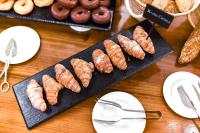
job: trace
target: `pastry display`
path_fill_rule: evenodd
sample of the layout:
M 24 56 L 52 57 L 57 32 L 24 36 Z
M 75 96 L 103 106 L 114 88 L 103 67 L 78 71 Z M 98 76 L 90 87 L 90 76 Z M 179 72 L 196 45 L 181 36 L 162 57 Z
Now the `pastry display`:
M 66 88 L 67 88 L 73 91 L 74 92 L 78 93 L 82 90 L 81 89 L 78 82 L 77 81 L 69 70 L 65 68 L 62 64 L 57 64 L 56 66 L 55 64 L 56 79 L 56 80 Z
M 32 81 L 31 79 L 27 86 L 27 95 L 33 107 L 39 110 L 44 112 L 45 110 L 46 112 L 47 106 L 43 98 L 43 88 L 38 84 L 36 80 L 32 79 Z
M 100 7 L 96 9 L 92 12 L 92 19 L 95 23 L 100 24 L 104 24 L 109 23 L 111 18 L 111 14 L 109 10 L 105 7 Z
M 90 82 L 92 78 L 92 74 L 94 71 L 94 67 L 93 63 L 89 62 L 89 63 L 85 61 L 82 59 L 74 58 L 73 60 L 72 58 L 70 62 L 77 76 L 81 81 L 84 87 L 86 88 L 88 87 Z
M 11 10 L 14 4 L 15 0 L 1 0 L 0 3 L 0 11 L 7 11 Z
M 93 9 L 97 8 L 99 5 L 99 0 L 79 0 L 80 4 L 85 8 L 90 10 Z
M 118 35 L 118 39 L 119 43 L 124 50 L 125 51 L 130 55 L 138 59 L 143 60 L 145 56 L 145 54 L 143 50 L 142 49 L 138 43 L 137 45 L 137 42 L 133 40 L 131 40 L 128 38 L 122 35 Z
M 69 16 L 70 10 L 66 8 L 61 4 L 58 2 L 54 3 L 51 7 L 51 12 L 53 17 L 59 20 L 63 20 L 67 18 Z
M 44 89 L 46 94 L 46 98 L 47 98 L 49 104 L 52 105 L 53 105 L 57 104 L 58 100 L 57 99 L 59 91 L 64 87 L 59 83 L 54 80 L 51 76 L 47 75 L 43 75 L 42 80 Z
M 99 8 L 100 2 L 99 0 L 80 0 L 80 5 L 79 5 L 77 0 L 58 0 L 58 2 L 52 5 L 51 11 L 54 18 L 60 20 L 65 20 L 68 16 L 70 13 L 70 17 L 72 21 L 78 24 L 82 24 L 87 23 L 92 17 L 92 21 L 98 24 L 105 24 L 110 22 L 112 15 L 111 17 L 111 13 L 107 7 L 110 5 L 110 1 L 109 0 L 101 1 L 106 6 L 100 6 Z M 71 12 L 70 10 L 71 8 Z M 93 8 L 93 12 L 92 10 Z
M 200 51 L 200 25 L 198 25 L 194 31 L 193 31 L 184 45 L 182 49 L 181 54 L 178 60 L 179 63 L 181 64 L 185 64 L 190 62 L 194 60 L 198 55 Z
M 70 63 L 73 69 L 73 71 L 80 80 L 84 88 L 88 88 L 94 73 L 95 68 L 102 74 L 104 73 L 108 75 L 114 71 L 113 65 L 117 67 L 120 71 L 126 70 L 128 66 L 124 55 L 121 48 L 122 47 L 126 53 L 138 59 L 143 60 L 145 57 L 145 53 L 143 49 L 148 52 L 153 54 L 155 51 L 152 41 L 148 37 L 147 41 L 139 39 L 147 39 L 147 34 L 141 26 L 137 26 L 134 31 L 133 36 L 134 41 L 124 35 L 119 34 L 117 37 L 119 45 L 113 41 L 108 39 L 103 41 L 103 45 L 105 49 L 106 53 L 101 49 L 97 48 L 92 51 L 91 56 L 94 63 L 86 61 L 77 57 L 70 60 Z M 45 111 L 47 107 L 45 102 L 43 98 L 43 89 L 44 88 L 47 100 L 50 105 L 56 105 L 58 102 L 58 95 L 61 89 L 65 88 L 69 89 L 74 92 L 80 93 L 81 88 L 78 82 L 73 75 L 64 65 L 60 64 L 56 64 L 54 68 L 55 76 L 56 77 L 52 77 L 48 74 L 42 75 L 42 80 L 43 88 L 42 87 L 38 84 L 36 80 L 31 80 L 27 87 L 27 94 L 34 108 L 39 109 L 37 110 Z M 192 34 L 196 35 L 197 33 Z
M 127 64 L 123 53 L 119 45 L 114 42 L 111 40 L 105 40 L 104 42 L 104 46 L 106 50 L 106 51 L 110 58 L 112 62 L 117 68 L 121 70 L 125 70 L 127 68 Z
M 70 11 L 70 17 L 72 21 L 78 24 L 82 24 L 87 23 L 92 17 L 92 21 L 98 24 L 105 24 L 110 22 L 112 16 L 110 11 L 107 7 L 110 5 L 110 1 L 108 0 L 103 1 L 95 0 L 80 0 L 78 5 L 78 1 L 76 0 L 58 0 L 57 8 L 55 8 L 57 16 L 56 14 L 55 16 L 55 11 L 52 11 L 52 16 L 57 19 L 60 20 L 62 20 L 66 19 Z M 58 17 L 58 15 L 63 15 L 66 17 Z M 100 6 L 100 3 L 102 3 L 102 6 Z M 54 5 L 53 3 L 52 7 L 52 9 Z M 58 19 L 58 18 L 62 18 L 63 19 Z M 71 12 L 70 10 L 71 8 Z
M 78 0 L 58 0 L 58 2 L 62 4 L 64 7 L 72 9 L 70 8 L 72 8 L 76 7 L 78 3 Z
M 54 0 L 33 0 L 35 5 L 38 7 L 45 7 L 49 6 L 53 4 Z
M 30 11 L 31 13 L 34 7 L 34 2 L 33 4 L 32 0 L 18 0 L 14 3 L 14 7 L 13 7 L 15 12 L 21 15 L 26 15 L 30 13 Z
M 77 24 L 92 25 L 89 23 L 93 22 L 100 25 L 111 23 L 112 13 L 109 8 L 111 4 L 111 0 L 0 0 L 0 11 L 8 11 L 12 9 L 13 8 L 15 12 L 16 13 L 20 15 L 25 15 L 27 16 L 23 19 L 27 19 L 27 17 L 31 20 L 42 21 L 60 23 L 58 24 L 63 24 L 63 22 L 66 22 L 66 26 L 73 22 Z M 50 13 L 52 17 L 56 20 L 53 20 L 48 17 L 40 18 L 38 19 L 39 16 L 37 15 L 38 8 L 43 8 L 41 7 L 46 7 L 50 8 L 50 10 L 46 10 L 46 12 L 41 14 L 43 14 L 48 13 Z M 28 16 L 33 10 L 37 10 L 37 11 L 32 14 L 36 19 L 31 18 L 33 17 Z M 103 29 L 106 29 L 95 24 L 95 26 L 91 26 L 94 27 L 99 27 Z M 106 27 L 110 28 L 110 25 L 106 26 Z M 39 10 L 40 11 L 43 9 Z
M 91 16 L 91 15 L 90 11 L 80 6 L 77 7 L 73 9 L 72 10 L 70 15 L 72 20 L 76 23 L 80 23 L 79 24 L 88 22 Z
M 111 3 L 111 0 L 99 0 L 99 4 L 100 6 L 109 7 Z
M 155 49 L 152 41 L 150 37 L 148 37 L 148 35 L 144 29 L 140 26 L 137 26 L 134 31 L 133 34 L 133 38 L 143 49 L 145 51 L 151 54 L 154 54 L 155 53 Z
M 186 12 L 190 10 L 194 3 L 194 0 L 175 0 L 175 1 L 180 12 Z
M 111 62 L 108 56 L 100 49 L 95 49 L 92 54 L 93 61 L 94 63 L 96 68 L 102 73 L 111 73 L 113 71 L 113 67 Z

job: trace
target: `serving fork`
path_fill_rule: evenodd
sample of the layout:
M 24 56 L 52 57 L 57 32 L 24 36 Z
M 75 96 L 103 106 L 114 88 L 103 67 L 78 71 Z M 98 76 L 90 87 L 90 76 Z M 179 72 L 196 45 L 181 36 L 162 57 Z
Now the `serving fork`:
M 137 110 L 127 109 L 122 107 L 119 103 L 103 99 L 98 99 L 97 97 L 98 103 L 103 104 L 105 104 L 113 106 L 118 108 L 124 111 L 131 112 L 141 113 L 152 114 L 150 115 L 154 114 L 156 116 L 146 117 L 132 117 L 120 118 L 116 120 L 108 120 L 96 119 L 92 119 L 99 122 L 114 123 L 118 122 L 122 120 L 139 119 L 160 119 L 162 117 L 162 113 L 159 111 L 149 111 Z

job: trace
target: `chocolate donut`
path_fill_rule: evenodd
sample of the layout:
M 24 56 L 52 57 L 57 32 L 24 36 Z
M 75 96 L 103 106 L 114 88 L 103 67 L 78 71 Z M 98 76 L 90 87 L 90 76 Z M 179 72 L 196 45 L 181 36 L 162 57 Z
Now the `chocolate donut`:
M 99 0 L 80 0 L 81 5 L 85 8 L 90 10 L 93 9 L 97 8 L 99 5 Z
M 100 6 L 109 7 L 111 3 L 111 0 L 99 0 L 100 2 L 99 1 L 100 5 Z
M 55 19 L 62 20 L 66 19 L 69 15 L 70 10 L 63 6 L 61 3 L 57 2 L 55 3 L 51 6 L 51 11 L 52 15 Z
M 77 7 L 72 10 L 70 16 L 71 14 L 71 19 L 76 23 L 80 23 L 78 24 L 82 23 L 85 23 L 89 21 L 91 15 L 90 11 L 80 6 Z
M 58 2 L 59 2 L 64 6 L 68 8 L 73 8 L 77 6 L 78 2 L 78 0 L 58 0 Z
M 95 23 L 100 24 L 105 24 L 110 22 L 111 17 L 111 13 L 108 8 L 104 7 L 100 7 L 96 9 L 92 12 L 92 19 Z

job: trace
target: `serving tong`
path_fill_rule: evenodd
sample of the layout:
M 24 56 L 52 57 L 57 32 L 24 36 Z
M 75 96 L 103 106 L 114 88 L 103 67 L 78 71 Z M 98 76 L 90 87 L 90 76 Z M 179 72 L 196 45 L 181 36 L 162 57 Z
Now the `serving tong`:
M 162 116 L 162 112 L 160 111 L 151 111 L 135 110 L 123 108 L 119 103 L 103 99 L 101 99 L 97 98 L 98 102 L 98 103 L 103 104 L 110 105 L 118 108 L 122 110 L 127 112 L 131 112 L 142 113 L 150 114 L 153 116 L 141 117 L 132 117 L 120 118 L 116 120 L 108 120 L 96 119 L 92 119 L 99 122 L 114 123 L 118 122 L 122 120 L 138 119 L 160 119 Z
M 10 62 L 12 59 L 13 58 L 17 55 L 17 46 L 15 40 L 12 38 L 11 38 L 8 43 L 6 47 L 5 52 L 6 59 L 4 68 L 0 74 L 0 79 L 3 78 L 3 80 L 0 84 L 0 91 L 4 93 L 8 91 L 10 87 L 10 85 L 8 81 L 7 82 L 7 77 L 8 71 L 10 64 Z

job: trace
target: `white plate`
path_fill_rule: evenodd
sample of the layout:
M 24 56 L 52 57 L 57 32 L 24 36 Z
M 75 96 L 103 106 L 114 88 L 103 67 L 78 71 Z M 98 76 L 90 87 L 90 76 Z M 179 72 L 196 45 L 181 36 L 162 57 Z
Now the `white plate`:
M 183 104 L 176 88 L 182 85 L 184 88 L 184 89 L 188 95 L 194 103 L 196 107 L 196 108 L 200 108 L 200 104 L 198 100 L 197 96 L 193 88 L 192 89 L 192 84 L 194 84 L 198 89 L 198 82 L 196 81 L 200 80 L 200 78 L 197 76 L 191 73 L 187 72 L 176 72 L 172 74 L 165 80 L 163 87 L 163 92 L 165 100 L 171 109 L 178 114 L 184 117 L 189 118 L 197 118 L 197 116 L 194 110 L 187 107 Z M 200 89 L 197 90 L 200 92 Z
M 145 113 L 141 113 L 127 112 L 120 110 L 121 109 L 109 105 L 101 104 L 97 102 L 94 107 L 92 116 L 93 123 L 94 129 L 95 127 L 96 132 L 101 133 L 141 133 L 144 131 L 146 123 L 146 120 L 144 119 L 126 120 L 122 120 L 118 122 L 113 124 L 109 124 L 95 121 L 93 119 L 99 119 L 114 120 L 119 118 L 120 117 L 146 117 L 146 115 Z M 122 107 L 130 109 L 140 110 L 144 110 L 144 109 L 141 103 L 133 96 L 127 93 L 123 92 L 112 92 L 107 94 L 100 98 L 103 99 L 113 101 L 119 103 Z
M 16 41 L 17 49 L 17 55 L 11 60 L 11 64 L 18 64 L 26 61 L 33 57 L 37 52 L 39 50 L 40 44 L 40 38 L 36 31 L 28 27 L 22 26 L 16 26 L 9 28 L 0 33 L 0 61 L 5 62 L 5 56 L 6 58 L 5 51 L 5 50 L 10 39 L 12 38 Z

